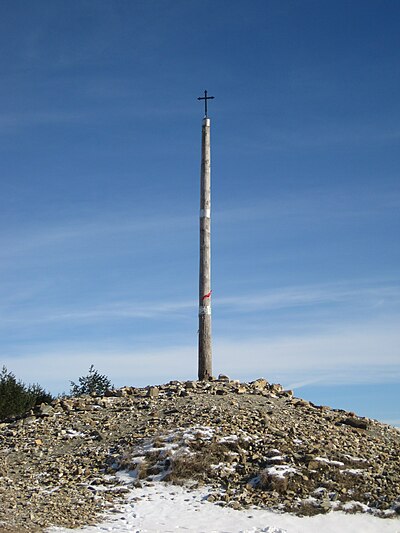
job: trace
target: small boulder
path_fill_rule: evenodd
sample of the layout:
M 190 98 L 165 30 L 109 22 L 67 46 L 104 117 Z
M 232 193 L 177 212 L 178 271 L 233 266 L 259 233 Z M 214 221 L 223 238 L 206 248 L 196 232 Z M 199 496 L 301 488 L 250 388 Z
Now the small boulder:
M 272 393 L 280 393 L 284 390 L 283 389 L 282 385 L 278 384 L 271 384 L 269 388 Z
M 152 386 L 151 385 L 148 389 L 147 393 L 147 397 L 154 398 L 158 397 L 159 395 L 159 391 L 158 387 Z
M 38 416 L 45 417 L 52 416 L 55 412 L 54 408 L 50 405 L 43 403 L 38 407 L 36 409 L 36 414 L 37 412 Z
M 340 424 L 348 425 L 355 428 L 360 429 L 366 430 L 368 426 L 368 421 L 365 419 L 351 418 L 349 417 L 340 422 L 342 423 Z
M 256 390 L 262 391 L 266 388 L 268 384 L 267 381 L 263 378 L 258 378 L 258 379 L 252 382 L 251 383 L 252 388 Z

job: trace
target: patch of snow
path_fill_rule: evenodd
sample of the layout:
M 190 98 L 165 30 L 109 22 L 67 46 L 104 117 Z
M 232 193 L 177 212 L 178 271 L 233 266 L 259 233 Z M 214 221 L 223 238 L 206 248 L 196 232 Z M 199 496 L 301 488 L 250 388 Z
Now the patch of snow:
M 214 434 L 214 429 L 210 427 L 204 426 L 195 426 L 183 432 L 182 437 L 183 439 L 194 440 L 200 438 L 204 440 L 211 440 Z
M 344 455 L 344 457 L 352 462 L 365 462 L 366 460 L 362 458 L 352 456 L 348 454 Z
M 360 502 L 354 501 L 351 501 L 344 503 L 342 506 L 343 509 L 349 511 L 355 508 L 358 509 L 362 509 L 363 512 L 368 512 L 370 509 L 371 508 L 367 505 Z
M 69 438 L 86 437 L 87 435 L 79 431 L 73 430 L 74 429 L 69 429 L 67 430 L 66 431 L 66 436 Z
M 281 454 L 280 450 L 276 449 L 273 448 L 273 449 L 268 450 L 268 454 L 271 455 L 279 455 Z
M 315 461 L 323 462 L 334 466 L 344 466 L 344 463 L 340 461 L 330 460 L 326 458 L 322 457 L 317 457 L 316 456 Z
M 206 501 L 208 489 L 190 491 L 186 488 L 162 483 L 154 483 L 132 490 L 127 498 L 127 502 L 105 516 L 103 521 L 95 526 L 88 526 L 78 529 L 68 529 L 55 527 L 47 529 L 47 533 L 164 533 L 183 531 L 193 533 L 321 533 L 352 533 L 356 532 L 369 533 L 400 533 L 400 520 L 395 518 L 391 519 L 380 519 L 367 514 L 350 515 L 340 512 L 331 512 L 327 514 L 310 517 L 298 517 L 284 513 L 276 513 L 266 510 L 255 509 L 238 511 L 227 507 L 221 507 Z
M 319 503 L 317 498 L 316 498 L 312 496 L 308 496 L 302 500 L 304 503 L 308 503 L 317 504 Z M 315 490 L 314 492 L 316 492 Z
M 341 471 L 343 472 L 341 473 L 347 473 L 351 475 L 363 475 L 363 470 L 359 469 L 346 469 Z
M 46 489 L 42 489 L 41 492 L 45 494 L 50 494 L 56 492 L 60 489 L 60 486 L 57 486 L 52 488 Z
M 138 476 L 140 468 L 139 463 L 136 468 L 134 470 L 130 470 L 118 471 L 115 476 L 122 485 L 130 484 L 138 479 Z
M 238 435 L 234 434 L 232 434 L 218 439 L 217 443 L 228 443 L 237 442 L 238 440 Z
M 226 463 L 222 462 L 219 463 L 210 465 L 210 468 L 216 470 L 220 470 L 223 472 L 227 473 L 231 473 L 235 472 L 235 467 L 237 463 L 233 463 L 232 465 L 227 465 Z
M 288 465 L 275 465 L 270 467 L 266 467 L 264 470 L 269 474 L 276 477 L 283 478 L 284 478 L 286 474 L 293 473 L 297 473 L 297 471 L 295 468 Z
M 268 457 L 268 462 L 273 462 L 282 461 L 286 460 L 284 459 L 286 458 L 280 455 L 276 455 L 278 456 Z

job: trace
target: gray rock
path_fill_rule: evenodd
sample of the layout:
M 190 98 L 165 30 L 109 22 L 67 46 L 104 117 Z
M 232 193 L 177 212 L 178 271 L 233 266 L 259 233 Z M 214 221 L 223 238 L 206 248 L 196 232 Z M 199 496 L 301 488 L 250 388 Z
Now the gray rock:
M 52 406 L 48 404 L 43 403 L 38 407 L 36 409 L 36 413 L 40 416 L 41 416 L 45 417 L 54 415 L 55 411 L 55 410 Z
M 355 428 L 362 429 L 364 430 L 368 428 L 368 421 L 365 419 L 352 418 L 354 417 L 350 418 L 347 418 L 341 421 L 341 424 L 348 425 Z
M 258 378 L 258 379 L 250 383 L 250 384 L 254 389 L 262 391 L 263 390 L 267 387 L 268 383 L 267 382 L 264 378 Z
M 151 398 L 155 398 L 159 396 L 159 391 L 158 387 L 150 386 L 152 387 L 149 387 L 147 392 L 147 396 Z

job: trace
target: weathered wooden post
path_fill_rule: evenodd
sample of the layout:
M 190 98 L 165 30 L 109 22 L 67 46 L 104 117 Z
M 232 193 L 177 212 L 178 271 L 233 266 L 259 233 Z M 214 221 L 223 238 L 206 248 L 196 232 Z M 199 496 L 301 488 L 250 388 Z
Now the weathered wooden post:
M 211 295 L 212 291 L 211 286 L 211 189 L 210 172 L 211 168 L 210 153 L 210 122 L 207 111 L 207 100 L 215 98 L 207 96 L 207 91 L 205 91 L 204 96 L 197 99 L 205 101 L 205 115 L 202 124 L 201 180 L 200 205 L 200 258 L 199 281 L 199 329 L 198 352 L 198 376 L 199 380 L 208 380 L 212 375 L 212 346 L 211 323 Z

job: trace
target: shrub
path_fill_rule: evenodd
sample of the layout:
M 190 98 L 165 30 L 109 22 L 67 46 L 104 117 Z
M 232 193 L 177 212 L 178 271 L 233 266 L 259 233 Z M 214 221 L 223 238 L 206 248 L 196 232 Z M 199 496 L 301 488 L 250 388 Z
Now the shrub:
M 79 378 L 77 384 L 71 381 L 71 385 L 70 394 L 75 397 L 83 395 L 89 395 L 93 393 L 100 395 L 102 395 L 109 389 L 114 388 L 107 376 L 99 374 L 99 372 L 91 364 L 88 374 Z
M 175 483 L 179 480 L 184 480 L 188 479 L 201 480 L 206 478 L 211 475 L 215 470 L 212 466 L 225 462 L 229 453 L 228 449 L 223 443 L 213 442 L 206 442 L 198 440 L 190 442 L 188 451 L 182 451 L 174 454 L 170 461 L 170 470 L 164 479 Z
M 27 386 L 21 381 L 16 379 L 15 375 L 7 370 L 4 365 L 0 374 L 0 420 L 21 415 L 25 413 L 37 405 L 44 403 L 48 403 L 53 400 L 52 396 L 37 384 Z

